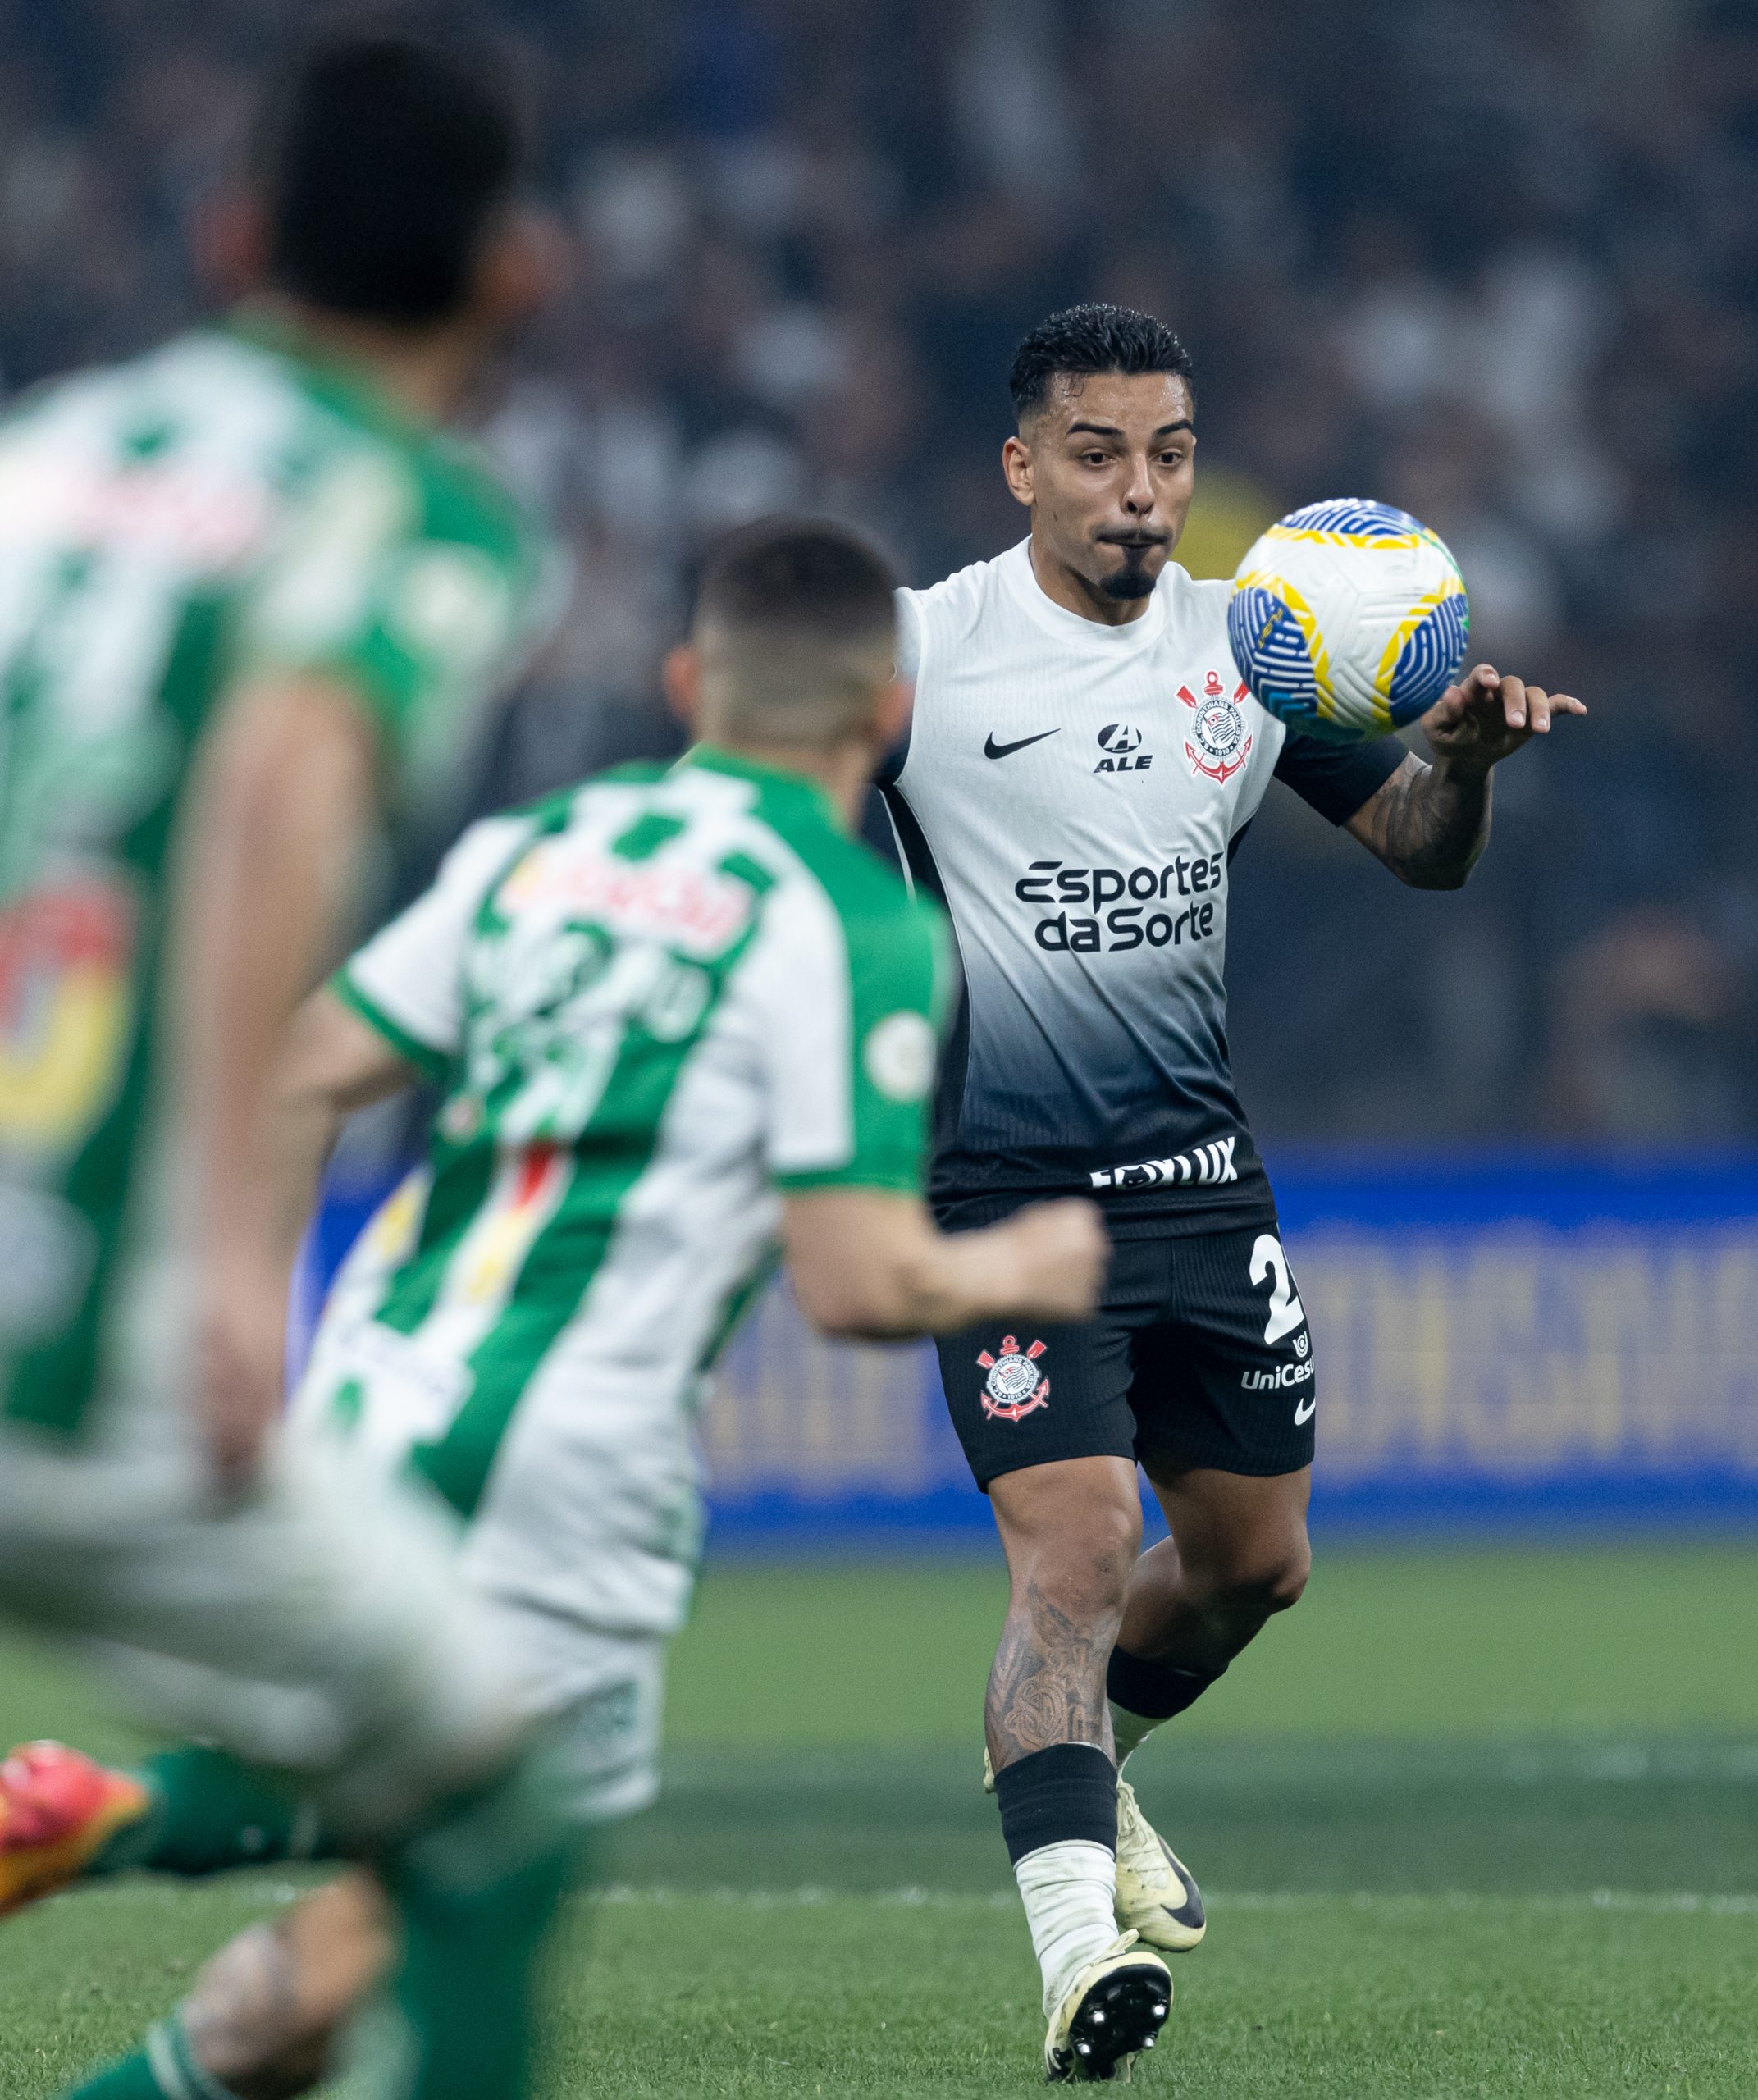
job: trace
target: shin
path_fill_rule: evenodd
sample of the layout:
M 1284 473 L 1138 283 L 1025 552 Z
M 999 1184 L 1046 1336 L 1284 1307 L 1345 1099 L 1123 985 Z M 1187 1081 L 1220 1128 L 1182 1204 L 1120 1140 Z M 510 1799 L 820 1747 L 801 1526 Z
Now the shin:
M 1003 1831 L 1041 1970 L 1045 2014 L 1053 2019 L 1080 1974 L 1116 1946 L 1116 1780 L 1105 1691 L 1105 1669 L 1122 1614 L 1140 1535 L 1133 1466 L 1121 1459 L 1100 1458 L 1057 1462 L 1002 1477 L 990 1488 L 1010 1570 L 1010 1609 L 989 1682 L 985 1723 Z
M 1139 1561 L 1107 1677 L 1120 1762 L 1156 1724 L 1195 1702 L 1273 1614 L 1293 1606 L 1303 1592 L 1311 1563 L 1305 1520 L 1310 1472 L 1264 1477 L 1232 1475 L 1209 1469 L 1150 1469 L 1150 1476 L 1172 1535 Z
M 329 2070 L 334 2038 L 386 1972 L 392 1952 L 386 1907 L 374 1883 L 364 1874 L 353 1874 L 312 1895 L 276 1923 L 253 1928 L 235 1939 L 207 1965 L 176 2020 L 176 2040 L 205 2078 L 242 2100 L 290 2100 L 317 2085 Z
M 1024 1755 L 1062 1743 L 1084 1743 L 1110 1751 L 1105 1692 L 1105 1666 L 1121 1623 L 1139 1545 L 1140 1517 L 1133 1467 L 1122 1459 L 1094 1457 L 1035 1466 L 998 1478 L 990 1491 L 1011 1577 L 1009 1609 L 989 1683 L 984 1721 L 991 1760 L 998 1774 Z

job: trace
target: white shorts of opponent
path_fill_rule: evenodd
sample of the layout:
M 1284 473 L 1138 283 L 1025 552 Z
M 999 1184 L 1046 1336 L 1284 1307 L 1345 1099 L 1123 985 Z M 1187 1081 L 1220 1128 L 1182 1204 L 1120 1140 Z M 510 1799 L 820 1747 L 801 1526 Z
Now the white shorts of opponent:
M 144 1717 L 171 1732 L 215 1742 L 251 1761 L 285 1770 L 340 1832 L 366 1840 L 399 1829 L 431 1802 L 492 1769 L 523 1732 L 526 1677 L 486 1610 L 461 1577 L 454 1527 L 441 1511 L 339 1449 L 286 1441 L 250 1493 L 223 1496 L 172 1411 L 158 1406 L 112 1408 L 82 1440 L 71 1441 L 20 1425 L 0 1424 L 0 1614 L 73 1646 L 108 1673 Z

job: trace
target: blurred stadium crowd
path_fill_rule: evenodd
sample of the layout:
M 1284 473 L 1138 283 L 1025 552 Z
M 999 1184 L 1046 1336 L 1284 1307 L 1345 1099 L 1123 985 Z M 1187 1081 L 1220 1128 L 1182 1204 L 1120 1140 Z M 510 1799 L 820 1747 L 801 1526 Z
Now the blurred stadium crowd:
M 1235 1045 L 1247 1106 L 1270 1139 L 1562 1135 L 1710 1142 L 1758 1135 L 1758 859 L 1751 811 L 1758 598 L 1758 12 L 1704 0 L 532 0 L 502 9 L 537 45 L 549 177 L 577 249 L 573 281 L 485 413 L 488 441 L 572 542 L 579 585 L 564 634 L 499 727 L 480 792 L 500 798 L 668 739 L 653 676 L 704 536 L 753 513 L 801 504 L 861 518 L 891 541 L 918 582 L 1007 545 L 1024 527 L 998 480 L 1006 362 L 1016 336 L 1053 305 L 1098 295 L 1172 319 L 1197 356 L 1201 490 L 1184 557 L 1199 573 L 1226 574 L 1260 525 L 1297 502 L 1358 491 L 1413 508 L 1454 545 L 1474 600 L 1474 652 L 1589 699 L 1594 715 L 1498 776 L 1497 839 L 1463 897 L 1409 897 L 1286 796 L 1272 796 L 1240 865 L 1231 966 Z M 178 326 L 200 303 L 185 222 L 235 141 L 258 55 L 301 11 L 287 0 L 9 0 L 0 13 L 0 377 L 9 393 L 74 362 L 122 353 Z

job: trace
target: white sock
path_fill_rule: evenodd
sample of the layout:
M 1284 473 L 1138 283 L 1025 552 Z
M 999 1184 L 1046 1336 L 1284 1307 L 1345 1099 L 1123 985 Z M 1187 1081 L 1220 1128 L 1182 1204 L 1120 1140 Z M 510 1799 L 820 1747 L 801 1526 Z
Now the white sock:
M 1105 1952 L 1119 1938 L 1115 1916 L 1116 1862 L 1112 1851 L 1094 1842 L 1070 1840 L 1049 1844 L 1025 1855 L 1016 1864 L 1015 1871 L 1043 1979 L 1043 2009 L 1047 2018 L 1053 2015 L 1079 1971 Z
M 1128 1758 L 1146 1737 L 1161 1724 L 1160 1720 L 1135 1714 L 1110 1701 L 1109 1709 L 1116 1746 L 1116 1757 L 1120 1772 Z

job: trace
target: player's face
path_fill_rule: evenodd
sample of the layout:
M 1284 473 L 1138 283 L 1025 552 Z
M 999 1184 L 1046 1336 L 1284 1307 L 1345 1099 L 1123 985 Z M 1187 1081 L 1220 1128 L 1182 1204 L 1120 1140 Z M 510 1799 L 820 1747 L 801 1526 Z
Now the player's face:
M 1003 463 L 1014 495 L 1032 509 L 1034 539 L 1039 554 L 1080 580 L 1096 596 L 1121 603 L 1149 596 L 1182 532 L 1194 486 L 1194 404 L 1188 383 L 1176 376 L 1101 374 L 1057 383 L 1047 404 L 1007 449 Z

